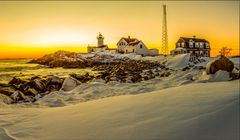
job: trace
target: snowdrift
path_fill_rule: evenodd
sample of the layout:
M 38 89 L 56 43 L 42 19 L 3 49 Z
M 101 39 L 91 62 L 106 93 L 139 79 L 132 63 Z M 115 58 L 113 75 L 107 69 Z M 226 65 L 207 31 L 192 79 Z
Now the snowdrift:
M 120 96 L 107 98 L 57 108 L 20 108 L 16 106 L 9 108 L 0 108 L 0 139 L 14 138 L 21 139 L 81 139 L 108 140 L 119 139 L 123 140 L 130 139 L 142 140 L 149 139 L 159 139 L 170 140 L 189 139 L 193 140 L 200 139 L 214 139 L 223 140 L 239 139 L 239 79 L 235 81 L 191 84 L 179 87 L 165 89 L 144 94 Z

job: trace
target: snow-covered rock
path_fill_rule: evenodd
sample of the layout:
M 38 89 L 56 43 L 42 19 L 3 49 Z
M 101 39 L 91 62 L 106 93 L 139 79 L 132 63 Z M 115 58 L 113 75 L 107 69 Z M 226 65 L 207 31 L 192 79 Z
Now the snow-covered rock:
M 181 55 L 170 56 L 167 61 L 166 64 L 169 68 L 177 69 L 181 69 L 187 66 L 188 66 L 190 58 L 190 54 L 179 54 Z
M 76 79 L 72 77 L 69 77 L 65 79 L 62 85 L 61 90 L 65 91 L 69 91 L 72 90 L 77 86 L 81 84 L 81 82 Z
M 231 80 L 230 75 L 230 73 L 226 71 L 218 70 L 220 71 L 218 71 L 214 74 L 207 74 L 205 70 L 203 73 L 199 78 L 200 81 L 213 82 L 227 81 Z

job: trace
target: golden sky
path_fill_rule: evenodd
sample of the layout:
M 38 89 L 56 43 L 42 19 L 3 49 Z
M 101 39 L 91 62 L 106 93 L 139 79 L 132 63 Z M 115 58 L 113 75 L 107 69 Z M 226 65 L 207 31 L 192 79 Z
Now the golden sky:
M 157 1 L 134 1 L 130 2 L 124 1 L 84 1 L 47 1 L 43 2 L 37 1 L 0 1 L 0 58 L 28 58 L 39 57 L 47 53 L 51 53 L 60 49 L 65 50 L 81 52 L 86 52 L 86 48 L 87 44 L 96 45 L 96 37 L 99 31 L 105 36 L 105 43 L 112 47 L 116 47 L 116 44 L 120 38 L 129 35 L 137 38 L 141 40 L 150 48 L 161 48 L 162 20 L 162 5 L 167 4 L 167 13 L 169 48 L 171 50 L 175 48 L 175 44 L 179 37 L 191 37 L 195 35 L 200 38 L 204 38 L 209 41 L 212 49 L 211 54 L 214 57 L 222 46 L 227 46 L 233 48 L 232 55 L 239 55 L 239 1 L 233 1 L 171 1 L 167 2 Z

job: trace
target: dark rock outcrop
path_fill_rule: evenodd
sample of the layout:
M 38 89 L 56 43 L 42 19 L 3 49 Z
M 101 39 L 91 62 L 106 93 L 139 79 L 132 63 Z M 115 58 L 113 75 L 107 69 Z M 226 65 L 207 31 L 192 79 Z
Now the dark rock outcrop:
M 214 74 L 218 71 L 221 70 L 230 72 L 232 71 L 234 67 L 234 63 L 231 61 L 226 57 L 222 55 L 219 56 L 213 60 L 208 63 L 206 69 L 207 74 Z

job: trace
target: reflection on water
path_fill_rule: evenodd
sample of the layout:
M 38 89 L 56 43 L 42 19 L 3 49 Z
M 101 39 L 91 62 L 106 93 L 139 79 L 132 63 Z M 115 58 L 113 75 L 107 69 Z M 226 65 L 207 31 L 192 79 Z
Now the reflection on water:
M 87 72 L 89 72 L 91 74 L 96 74 L 96 72 L 94 72 L 89 69 L 72 69 L 54 68 L 49 68 L 42 65 L 34 64 L 30 64 L 26 63 L 28 62 L 32 59 L 0 59 L 0 83 L 5 83 L 11 80 L 14 76 L 24 79 L 35 76 L 55 75 L 56 75 L 60 77 L 65 77 L 72 73 L 83 74 L 84 74 Z

